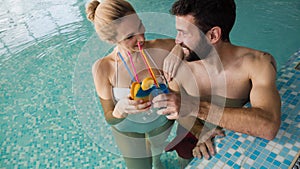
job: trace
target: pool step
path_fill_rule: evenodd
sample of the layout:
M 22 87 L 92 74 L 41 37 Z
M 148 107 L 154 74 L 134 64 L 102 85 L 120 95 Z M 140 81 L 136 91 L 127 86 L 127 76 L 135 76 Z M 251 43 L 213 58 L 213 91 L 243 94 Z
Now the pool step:
M 295 68 L 296 70 L 300 70 L 300 61 L 296 66 Z
M 295 158 L 291 164 L 289 168 L 290 169 L 300 169 L 300 150 L 297 155 L 296 154 Z

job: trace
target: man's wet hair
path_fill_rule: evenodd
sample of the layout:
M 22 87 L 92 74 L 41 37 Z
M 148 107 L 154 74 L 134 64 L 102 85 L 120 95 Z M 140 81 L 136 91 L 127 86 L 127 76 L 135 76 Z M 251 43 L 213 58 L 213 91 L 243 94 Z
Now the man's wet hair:
M 217 26 L 221 27 L 222 34 L 221 39 L 224 41 L 230 41 L 229 34 L 234 24 L 236 16 L 236 6 L 234 0 L 177 0 L 173 5 L 170 11 L 171 14 L 178 16 L 192 15 L 195 19 L 195 24 L 204 34 L 208 32 L 212 27 Z

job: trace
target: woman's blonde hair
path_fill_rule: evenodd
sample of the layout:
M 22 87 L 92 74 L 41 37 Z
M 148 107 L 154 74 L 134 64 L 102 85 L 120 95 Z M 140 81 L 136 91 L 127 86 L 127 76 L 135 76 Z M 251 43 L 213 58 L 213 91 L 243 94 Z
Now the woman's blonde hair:
M 93 24 L 94 22 L 95 29 L 100 38 L 105 41 L 112 42 L 116 42 L 116 38 L 117 34 L 115 24 L 116 26 L 116 21 L 125 16 L 131 14 L 136 13 L 134 9 L 130 3 L 124 0 L 102 0 L 101 4 L 98 0 L 93 0 L 87 5 L 86 10 L 87 17 Z

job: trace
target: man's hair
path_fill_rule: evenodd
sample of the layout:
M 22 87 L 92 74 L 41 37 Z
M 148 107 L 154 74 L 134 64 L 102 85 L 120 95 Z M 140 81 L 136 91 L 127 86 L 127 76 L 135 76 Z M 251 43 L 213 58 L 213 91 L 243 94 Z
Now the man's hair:
M 215 26 L 219 26 L 222 32 L 221 39 L 224 41 L 230 41 L 229 34 L 234 24 L 236 16 L 236 6 L 234 0 L 177 0 L 173 5 L 171 11 L 170 9 L 171 14 L 179 16 L 191 15 L 194 17 L 196 26 L 204 33 L 207 33 L 211 28 Z

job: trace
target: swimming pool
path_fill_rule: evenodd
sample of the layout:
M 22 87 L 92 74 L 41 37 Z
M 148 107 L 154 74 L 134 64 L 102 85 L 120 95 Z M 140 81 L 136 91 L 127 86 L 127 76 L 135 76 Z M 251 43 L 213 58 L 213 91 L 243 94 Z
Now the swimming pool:
M 0 101 L 1 132 L 0 137 L 1 151 L 0 164 L 1 168 L 53 168 L 95 168 L 122 168 L 124 164 L 122 160 L 117 154 L 117 150 L 113 153 L 109 153 L 102 146 L 114 147 L 107 134 L 105 125 L 101 128 L 101 132 L 106 138 L 105 142 L 99 138 L 95 140 L 98 135 L 93 136 L 93 131 L 86 131 L 83 120 L 78 112 L 82 109 L 76 103 L 80 103 L 80 98 L 75 95 L 77 81 L 91 78 L 87 77 L 80 77 L 82 70 L 88 72 L 90 65 L 80 62 L 85 60 L 80 54 L 84 53 L 83 47 L 87 47 L 87 42 L 93 39 L 94 31 L 90 23 L 85 19 L 84 8 L 85 2 L 74 0 L 64 1 L 60 0 L 26 1 L 13 1 L 4 0 L 0 5 L 0 68 L 1 72 L 0 91 Z M 300 2 L 292 1 L 274 1 L 258 0 L 249 2 L 237 0 L 237 20 L 232 33 L 232 42 L 238 44 L 260 49 L 272 53 L 280 66 L 285 64 L 291 55 L 299 49 L 300 35 Z M 143 1 L 137 0 L 130 1 L 139 12 L 162 12 L 167 13 L 171 4 L 175 1 L 167 0 L 158 2 L 154 0 Z M 174 154 L 169 154 L 165 164 L 170 168 L 175 168 Z M 93 45 L 86 48 L 93 52 Z M 174 25 L 169 25 L 171 33 Z M 92 81 L 86 81 L 87 85 L 91 85 Z M 80 104 L 87 103 L 84 99 Z M 99 142 L 104 143 L 99 146 Z

